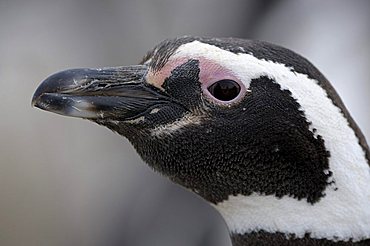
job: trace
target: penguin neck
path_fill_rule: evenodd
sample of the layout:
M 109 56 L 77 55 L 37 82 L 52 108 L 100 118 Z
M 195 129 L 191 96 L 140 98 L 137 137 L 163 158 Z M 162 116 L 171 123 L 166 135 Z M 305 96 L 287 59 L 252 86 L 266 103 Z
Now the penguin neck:
M 309 203 L 305 200 L 299 200 L 289 196 L 279 198 L 274 195 L 266 195 L 254 193 L 250 195 L 231 195 L 225 200 L 214 205 L 224 218 L 232 236 L 233 245 L 248 245 L 261 240 L 300 240 L 304 242 L 322 242 L 319 240 L 326 240 L 334 242 L 341 241 L 355 243 L 370 239 L 370 168 L 363 149 L 362 149 L 352 131 L 343 141 L 334 143 L 326 140 L 326 145 L 331 152 L 330 163 L 330 170 L 333 174 L 333 183 L 327 186 L 321 199 L 313 204 Z
M 365 242 L 370 243 L 370 221 L 369 202 L 363 206 L 360 204 L 364 201 L 359 199 L 357 204 L 349 205 L 338 205 L 342 201 L 338 198 L 335 205 L 333 199 L 329 198 L 327 202 L 319 203 L 312 205 L 305 202 L 286 197 L 279 199 L 272 196 L 265 196 L 253 195 L 249 197 L 239 196 L 229 197 L 229 200 L 215 206 L 221 214 L 229 228 L 233 246 L 256 245 L 284 245 L 288 242 L 294 242 L 298 245 L 330 245 L 341 240 L 342 245 L 355 245 L 360 242 Z

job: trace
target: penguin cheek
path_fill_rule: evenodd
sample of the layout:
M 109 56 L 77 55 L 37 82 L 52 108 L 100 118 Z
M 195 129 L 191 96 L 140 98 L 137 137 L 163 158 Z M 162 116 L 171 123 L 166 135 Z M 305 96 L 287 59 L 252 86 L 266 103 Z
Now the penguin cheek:
M 183 117 L 186 112 L 184 108 L 176 104 L 168 104 L 166 105 L 159 105 L 159 106 L 152 109 L 149 113 L 150 114 L 145 115 L 145 120 L 142 124 L 142 126 L 148 129 L 152 130 L 158 128 L 165 128 L 165 126 L 172 123 L 177 121 Z

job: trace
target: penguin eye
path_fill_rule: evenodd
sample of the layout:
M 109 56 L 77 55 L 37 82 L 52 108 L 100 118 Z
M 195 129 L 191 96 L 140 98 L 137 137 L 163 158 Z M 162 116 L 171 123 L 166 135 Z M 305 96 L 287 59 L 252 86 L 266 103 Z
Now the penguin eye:
M 241 90 L 241 88 L 239 84 L 233 80 L 228 79 L 224 79 L 214 83 L 207 88 L 208 90 L 211 94 L 213 96 L 217 99 L 221 101 L 230 101 L 236 98 L 239 94 Z

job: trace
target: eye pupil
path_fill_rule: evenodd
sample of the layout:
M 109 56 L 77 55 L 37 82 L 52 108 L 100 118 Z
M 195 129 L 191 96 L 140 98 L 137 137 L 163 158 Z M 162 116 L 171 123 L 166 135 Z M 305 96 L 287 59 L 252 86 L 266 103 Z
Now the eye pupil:
M 217 99 L 223 101 L 230 101 L 237 97 L 239 94 L 241 89 L 239 84 L 233 80 L 225 79 L 216 82 L 210 86 L 208 87 L 208 91 Z

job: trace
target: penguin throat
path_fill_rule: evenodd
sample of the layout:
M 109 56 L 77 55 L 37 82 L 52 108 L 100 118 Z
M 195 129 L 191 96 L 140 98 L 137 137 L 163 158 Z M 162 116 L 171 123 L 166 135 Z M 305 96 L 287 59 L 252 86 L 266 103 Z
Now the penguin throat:
M 292 236 L 298 239 L 303 239 L 308 237 L 312 239 L 323 239 L 333 241 L 347 241 L 357 242 L 370 238 L 370 209 L 369 211 L 370 198 L 369 194 L 354 194 L 367 187 L 359 187 L 364 184 L 358 183 L 357 191 L 352 190 L 352 196 L 343 191 L 332 189 L 327 189 L 326 196 L 316 203 L 312 204 L 286 196 L 279 198 L 271 195 L 265 196 L 255 193 L 249 196 L 239 195 L 235 196 L 231 196 L 226 200 L 214 206 L 221 214 L 225 220 L 231 233 L 237 235 L 246 235 L 243 240 L 260 240 L 259 233 L 261 230 L 267 233 L 269 238 L 276 233 L 283 235 L 288 238 Z

